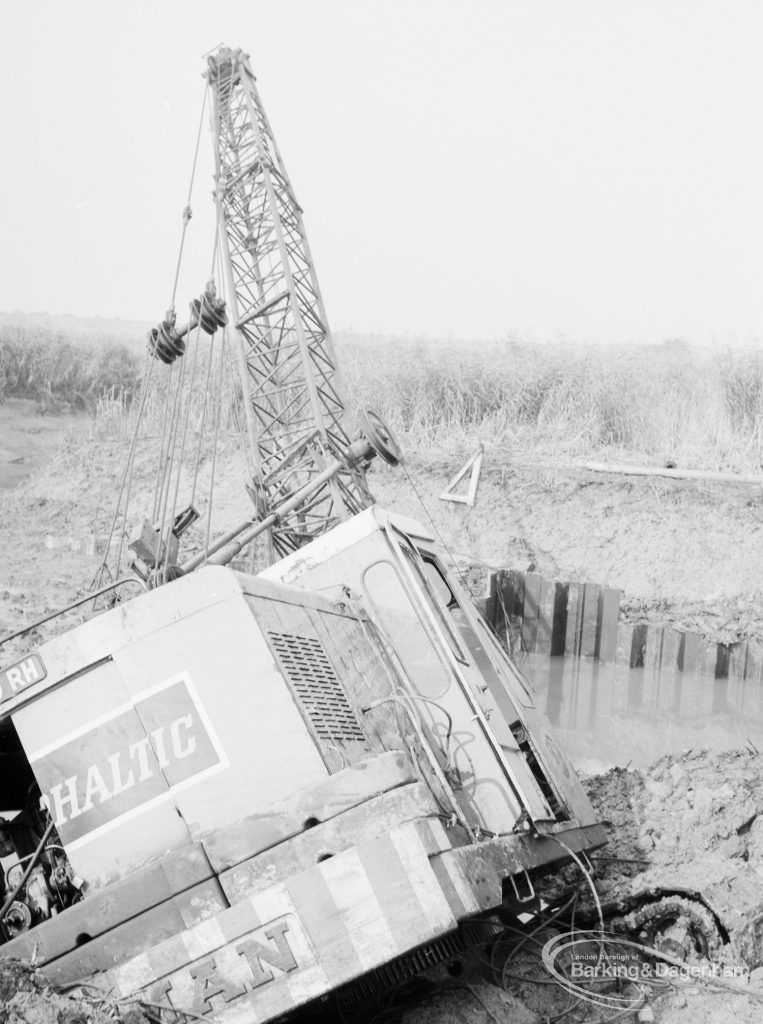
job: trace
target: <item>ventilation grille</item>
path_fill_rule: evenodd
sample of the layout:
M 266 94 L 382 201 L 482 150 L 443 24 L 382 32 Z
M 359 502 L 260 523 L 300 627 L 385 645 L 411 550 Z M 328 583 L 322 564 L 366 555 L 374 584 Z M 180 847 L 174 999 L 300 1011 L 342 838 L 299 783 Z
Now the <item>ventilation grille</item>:
M 320 640 L 293 634 L 270 631 L 268 635 L 279 658 L 286 674 L 295 691 L 319 738 L 327 741 L 346 740 L 366 740 L 356 719 L 351 706 Z

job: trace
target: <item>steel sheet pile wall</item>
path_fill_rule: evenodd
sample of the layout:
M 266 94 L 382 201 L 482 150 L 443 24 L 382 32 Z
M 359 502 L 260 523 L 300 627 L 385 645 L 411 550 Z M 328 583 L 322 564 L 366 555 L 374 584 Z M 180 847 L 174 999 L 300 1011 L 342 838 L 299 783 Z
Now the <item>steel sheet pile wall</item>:
M 760 679 L 763 666 L 763 646 L 749 642 L 726 644 L 709 642 L 700 635 L 665 627 L 620 622 L 621 591 L 589 583 L 549 580 L 536 573 L 502 570 L 491 574 L 488 583 L 488 595 L 484 602 L 484 615 L 514 651 L 554 656 L 569 655 L 593 658 L 608 664 L 622 664 L 631 667 L 672 668 L 713 678 Z

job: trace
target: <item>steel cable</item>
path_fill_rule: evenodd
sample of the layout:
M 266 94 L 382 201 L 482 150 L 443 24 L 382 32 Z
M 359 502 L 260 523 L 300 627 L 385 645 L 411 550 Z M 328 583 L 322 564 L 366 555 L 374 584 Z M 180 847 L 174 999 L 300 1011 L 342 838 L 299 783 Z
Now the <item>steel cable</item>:
M 175 303 L 187 227 L 191 217 L 191 202 L 199 151 L 201 134 L 203 125 L 209 87 L 205 84 L 200 115 L 188 192 L 187 202 L 183 212 L 183 224 L 170 303 L 169 310 L 174 310 Z
M 120 539 L 116 569 L 114 575 L 118 578 L 122 554 L 133 471 L 139 431 L 145 406 L 151 374 L 153 369 L 153 362 L 147 350 L 144 366 L 143 376 L 141 382 L 141 393 L 138 411 L 132 437 L 130 450 L 121 481 L 111 526 L 104 553 L 104 559 L 96 576 L 99 586 L 103 581 L 103 573 L 107 566 L 109 552 L 119 516 L 120 505 L 127 485 L 127 496 L 125 502 L 123 524 Z

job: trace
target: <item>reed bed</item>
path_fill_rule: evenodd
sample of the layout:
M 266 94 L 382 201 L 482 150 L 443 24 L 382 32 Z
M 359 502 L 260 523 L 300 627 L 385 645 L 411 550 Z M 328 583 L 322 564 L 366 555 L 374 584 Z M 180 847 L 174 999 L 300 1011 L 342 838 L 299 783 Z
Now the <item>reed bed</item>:
M 652 461 L 675 461 L 683 467 L 757 469 L 763 464 L 763 353 L 756 351 L 701 351 L 679 342 L 629 348 L 513 341 L 478 343 L 385 340 L 380 346 L 371 339 L 340 337 L 338 349 L 351 406 L 373 405 L 396 431 L 419 446 L 451 449 L 479 442 L 522 450 L 544 451 L 550 457 L 598 457 L 628 452 Z
M 367 405 L 377 410 L 410 449 L 429 452 L 463 450 L 480 443 L 552 459 L 636 456 L 655 463 L 675 462 L 681 467 L 756 471 L 763 466 L 763 353 L 757 350 L 697 350 L 678 340 L 655 346 L 611 347 L 510 339 L 485 343 L 338 334 L 335 341 L 350 418 Z M 52 332 L 4 328 L 0 341 L 0 397 L 30 397 L 59 411 L 88 411 L 93 419 L 93 436 L 98 439 L 125 437 L 132 431 L 144 362 L 135 352 L 135 339 L 124 345 L 110 338 L 86 343 Z M 243 416 L 239 385 L 224 383 L 219 430 L 230 435 L 241 430 Z M 150 432 L 159 433 L 166 402 L 166 384 L 158 372 L 148 392 L 144 414 Z M 202 380 L 192 384 L 189 424 L 192 431 L 214 413 Z M 218 369 L 213 372 L 211 390 L 215 391 Z

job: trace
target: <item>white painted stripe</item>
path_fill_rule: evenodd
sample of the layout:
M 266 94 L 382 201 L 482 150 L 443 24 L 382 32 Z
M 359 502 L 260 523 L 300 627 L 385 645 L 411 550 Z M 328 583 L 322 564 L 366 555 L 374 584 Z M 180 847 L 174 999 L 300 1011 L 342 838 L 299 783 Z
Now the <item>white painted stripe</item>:
M 218 1024 L 257 1024 L 264 1019 L 259 1010 L 259 1001 L 245 998 L 241 998 L 230 1004 L 227 1004 L 223 1010 L 215 1014 L 211 1020 Z M 179 1011 L 179 1015 L 182 1020 L 182 1011 Z
M 415 828 L 403 827 L 390 831 L 389 836 L 400 858 L 409 881 L 413 888 L 422 907 L 427 931 L 431 932 L 434 927 L 444 930 L 452 928 L 456 925 L 452 911 L 432 870 L 426 852 Z
M 422 830 L 426 830 L 430 835 L 423 841 L 427 844 L 427 852 L 430 857 L 436 854 L 452 848 L 452 844 L 447 831 L 442 821 L 438 819 L 431 818 L 424 821 L 417 823 L 419 834 L 422 835 Z
M 127 702 L 119 705 L 95 719 L 89 721 L 41 748 L 29 755 L 29 763 L 34 763 L 68 743 L 79 738 L 88 732 L 104 724 L 129 710 L 133 710 L 133 702 Z
M 191 961 L 198 959 L 218 949 L 227 942 L 217 919 L 213 917 L 182 933 L 184 943 Z
M 320 867 L 335 903 L 341 915 L 359 959 L 364 968 L 369 969 L 383 963 L 400 952 L 356 851 L 350 850 L 337 857 L 322 863 Z
M 139 955 L 118 968 L 114 971 L 112 976 L 121 996 L 128 996 L 150 984 L 154 981 L 154 972 L 148 954 L 144 953 Z
M 295 1004 L 308 1001 L 329 991 L 329 983 L 323 968 L 318 962 L 298 972 L 293 976 L 288 976 L 287 984 L 293 1000 Z
M 126 822 L 146 813 L 162 803 L 171 799 L 173 795 L 172 791 L 168 789 L 149 800 L 139 805 L 74 840 L 66 841 L 66 850 L 73 850 L 81 847 L 100 837 Z
M 463 905 L 467 913 L 476 913 L 480 908 L 478 901 L 460 867 L 453 858 L 446 853 L 439 858 L 439 862 L 444 868 L 453 886 L 460 901 Z
M 228 767 L 227 764 L 219 763 L 210 767 L 182 782 L 169 788 L 164 792 L 110 820 L 79 838 L 66 843 L 67 849 L 76 849 L 100 837 L 127 822 L 151 810 L 160 804 L 172 798 L 175 794 L 191 787 Z
M 262 922 L 272 921 L 289 914 L 296 914 L 296 909 L 290 896 L 283 885 L 278 883 L 256 894 L 249 899 L 258 919 Z

